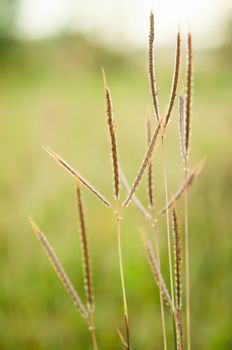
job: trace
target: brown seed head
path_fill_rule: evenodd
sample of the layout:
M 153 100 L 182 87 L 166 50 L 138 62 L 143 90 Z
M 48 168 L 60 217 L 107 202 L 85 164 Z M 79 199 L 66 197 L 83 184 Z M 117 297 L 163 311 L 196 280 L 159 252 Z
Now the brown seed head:
M 192 38 L 191 33 L 188 33 L 188 42 L 187 69 L 187 78 L 186 99 L 186 116 L 185 129 L 186 127 L 185 136 L 185 148 L 187 153 L 187 157 L 188 159 L 190 141 L 190 137 L 191 117 L 191 110 L 192 94 L 193 74 L 192 50 Z
M 176 41 L 176 47 L 175 62 L 173 75 L 173 79 L 170 97 L 169 103 L 166 115 L 164 128 L 164 132 L 170 120 L 171 114 L 173 109 L 176 96 L 177 92 L 178 85 L 178 81 L 180 68 L 181 48 L 181 38 L 180 33 L 178 30 Z
M 28 217 L 29 221 L 35 234 L 41 243 L 41 244 L 47 255 L 53 267 L 55 272 L 63 285 L 67 292 L 70 296 L 75 306 L 79 311 L 84 319 L 88 321 L 88 317 L 89 319 L 88 313 L 75 289 L 66 273 L 61 264 L 52 247 L 46 237 L 35 222 L 31 217 Z
M 111 152 L 113 168 L 114 184 L 114 191 L 115 197 L 118 201 L 119 197 L 119 181 L 118 160 L 118 154 L 116 136 L 115 125 L 113 115 L 113 109 L 110 91 L 107 83 L 105 73 L 103 68 L 102 67 L 104 85 L 105 97 L 106 104 L 107 120 L 108 127 L 109 131 L 111 147 Z
M 160 117 L 158 101 L 156 83 L 155 71 L 154 64 L 154 39 L 155 35 L 154 24 L 154 15 L 152 11 L 150 14 L 150 22 L 149 41 L 148 61 L 148 64 L 149 76 L 152 99 L 153 104 L 156 117 L 158 122 L 160 121 Z
M 89 249 L 87 235 L 85 219 L 82 196 L 80 188 L 78 182 L 76 188 L 77 204 L 79 221 L 80 231 L 80 237 L 82 249 L 84 277 L 84 282 L 86 295 L 88 306 L 90 313 L 94 313 L 94 300 L 93 285 L 92 280 L 91 267 Z

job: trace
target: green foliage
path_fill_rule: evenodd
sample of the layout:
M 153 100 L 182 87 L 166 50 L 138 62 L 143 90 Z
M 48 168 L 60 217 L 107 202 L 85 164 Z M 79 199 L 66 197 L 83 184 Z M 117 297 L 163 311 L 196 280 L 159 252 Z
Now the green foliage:
M 16 21 L 19 1 L 17 0 L 0 0 L 0 44 L 6 43 L 16 36 L 15 35 Z

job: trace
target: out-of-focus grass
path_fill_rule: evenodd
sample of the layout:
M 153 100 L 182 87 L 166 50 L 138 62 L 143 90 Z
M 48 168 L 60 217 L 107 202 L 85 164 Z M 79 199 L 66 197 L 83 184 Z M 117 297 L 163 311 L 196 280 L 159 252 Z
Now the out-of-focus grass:
M 131 183 L 145 150 L 145 118 L 152 110 L 146 74 L 145 56 L 138 55 L 140 60 L 107 59 L 102 54 L 95 60 L 94 51 L 86 52 L 76 43 L 75 52 L 69 52 L 71 46 L 45 50 L 20 61 L 17 68 L 7 65 L 2 69 L 0 83 L 1 149 L 0 194 L 0 348 L 5 349 L 91 349 L 89 337 L 84 324 L 50 267 L 27 222 L 27 216 L 31 212 L 50 240 L 73 281 L 83 297 L 82 273 L 75 203 L 74 181 L 41 150 L 40 144 L 47 144 L 74 166 L 108 198 L 112 198 L 112 180 L 106 129 L 102 80 L 100 64 L 104 63 L 113 98 L 118 134 L 121 163 Z M 227 66 L 221 67 L 212 53 L 203 57 L 196 53 L 195 72 L 191 164 L 206 154 L 207 160 L 203 173 L 191 191 L 190 207 L 192 333 L 193 349 L 230 349 L 232 345 L 231 328 L 232 246 L 230 234 L 232 228 L 231 211 L 232 198 L 231 129 L 231 71 Z M 92 256 L 96 302 L 96 311 L 98 338 L 102 349 L 116 349 L 120 347 L 115 331 L 115 327 L 123 328 L 121 295 L 114 223 L 112 213 L 84 189 L 84 196 Z M 138 228 L 145 224 L 134 208 L 130 206 L 123 221 L 123 250 L 133 348 L 140 349 L 162 346 L 159 297 L 147 264 Z M 167 137 L 168 167 L 171 193 L 181 183 L 183 175 L 179 152 L 176 108 Z M 162 109 L 164 112 L 171 80 L 172 54 L 162 53 L 158 63 L 158 82 Z M 154 163 L 158 206 L 164 204 L 162 168 L 158 151 Z M 164 273 L 167 277 L 167 257 L 164 225 L 161 221 L 160 230 Z M 146 204 L 144 181 L 138 193 Z M 171 322 L 168 330 L 171 336 Z M 179 209 L 181 215 L 182 207 L 180 202 Z

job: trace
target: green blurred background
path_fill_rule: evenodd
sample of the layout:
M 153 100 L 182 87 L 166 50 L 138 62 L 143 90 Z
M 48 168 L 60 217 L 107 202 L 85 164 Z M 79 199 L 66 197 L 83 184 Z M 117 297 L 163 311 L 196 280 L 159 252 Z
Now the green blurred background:
M 108 198 L 112 200 L 112 180 L 101 71 L 101 64 L 105 67 L 113 99 L 121 164 L 131 184 L 146 148 L 145 119 L 152 111 L 147 72 L 147 55 L 145 46 L 107 44 L 89 33 L 72 31 L 64 27 L 52 36 L 28 40 L 21 34 L 17 26 L 18 1 L 0 1 L 0 118 L 1 122 L 0 225 L 0 349 L 92 349 L 86 325 L 73 306 L 47 260 L 27 221 L 28 214 L 32 214 L 51 242 L 80 295 L 84 298 L 74 182 L 39 146 L 46 144 L 60 154 Z M 231 216 L 232 194 L 231 114 L 232 106 L 231 92 L 232 64 L 232 26 L 228 14 L 220 25 L 220 40 L 213 46 L 196 45 L 194 56 L 194 104 L 193 108 L 191 166 L 205 155 L 207 159 L 202 174 L 191 189 L 190 202 L 191 303 L 192 335 L 193 349 L 232 349 L 232 300 L 231 296 L 232 284 L 232 221 Z M 120 345 L 115 328 L 123 330 L 122 305 L 115 227 L 112 213 L 87 191 L 83 190 L 94 278 L 97 331 L 100 349 L 119 349 Z M 139 230 L 142 226 L 150 234 L 149 227 L 131 204 L 122 221 L 122 238 L 132 343 L 133 349 L 162 349 L 162 340 L 158 290 L 153 281 L 146 259 Z M 166 139 L 170 195 L 183 181 L 183 165 L 180 157 L 178 135 L 178 110 L 176 105 Z M 171 84 L 174 53 L 175 33 L 171 45 L 162 45 L 157 48 L 157 75 L 161 110 L 165 112 Z M 155 185 L 158 210 L 164 203 L 162 161 L 159 147 L 154 159 Z M 167 250 L 165 224 L 162 218 L 159 226 L 164 274 L 168 282 Z M 145 179 L 137 192 L 142 202 L 147 205 Z M 169 348 L 173 349 L 171 320 L 167 310 Z M 183 215 L 183 204 L 181 200 L 178 208 L 181 219 Z M 184 71 L 185 59 L 182 65 Z

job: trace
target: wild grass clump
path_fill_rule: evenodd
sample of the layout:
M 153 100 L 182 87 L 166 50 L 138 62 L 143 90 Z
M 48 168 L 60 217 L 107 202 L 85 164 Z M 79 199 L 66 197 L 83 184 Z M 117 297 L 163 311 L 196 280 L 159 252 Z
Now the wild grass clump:
M 169 309 L 173 324 L 173 343 L 176 350 L 191 349 L 190 314 L 189 223 L 188 201 L 190 188 L 202 169 L 203 161 L 199 162 L 193 169 L 189 170 L 190 130 L 193 72 L 192 35 L 188 32 L 187 45 L 186 84 L 185 95 L 180 91 L 179 82 L 182 60 L 182 42 L 180 30 L 176 36 L 176 47 L 172 82 L 166 112 L 160 113 L 155 64 L 154 46 L 155 42 L 155 31 L 154 16 L 151 11 L 148 56 L 148 74 L 153 112 L 146 121 L 147 148 L 133 182 L 129 185 L 124 172 L 120 165 L 120 161 L 117 143 L 116 125 L 111 94 L 104 69 L 102 67 L 106 112 L 106 121 L 109 137 L 109 145 L 112 164 L 113 186 L 114 200 L 110 201 L 106 198 L 75 169 L 62 158 L 47 146 L 43 147 L 54 160 L 74 178 L 76 185 L 77 210 L 82 251 L 84 285 L 86 300 L 82 301 L 72 283 L 68 277 L 48 240 L 32 218 L 29 219 L 34 232 L 41 243 L 55 271 L 86 323 L 91 336 L 93 349 L 98 350 L 98 345 L 95 318 L 94 292 L 87 229 L 87 223 L 85 217 L 82 191 L 86 188 L 107 207 L 112 210 L 115 218 L 115 228 L 118 250 L 118 257 L 123 305 L 122 323 L 124 331 L 116 328 L 122 348 L 130 350 L 133 339 L 133 330 L 129 321 L 129 314 L 126 289 L 131 288 L 126 282 L 123 259 L 127 258 L 123 251 L 121 223 L 127 206 L 132 202 L 149 225 L 152 236 L 150 239 L 144 228 L 140 230 L 151 271 L 160 294 L 160 303 L 161 323 L 163 338 L 163 346 L 165 350 L 169 347 L 167 339 L 165 304 Z M 179 128 L 180 148 L 184 164 L 184 178 L 179 188 L 171 196 L 168 182 L 168 177 L 165 141 L 167 134 L 167 129 L 172 120 L 174 107 L 176 100 L 179 105 Z M 164 187 L 163 188 L 165 203 L 163 207 L 158 205 L 156 198 L 156 179 L 153 171 L 154 153 L 159 151 L 159 145 L 162 155 Z M 159 220 L 165 214 L 168 258 L 167 264 L 169 272 L 169 280 L 167 284 L 163 275 L 164 263 L 161 258 L 159 238 L 160 232 Z M 142 204 L 136 194 L 141 181 L 147 175 L 147 205 Z M 182 232 L 178 214 L 178 204 L 184 197 L 184 232 Z M 182 295 L 185 295 L 185 302 L 182 301 Z M 124 190 L 124 197 L 120 191 Z

